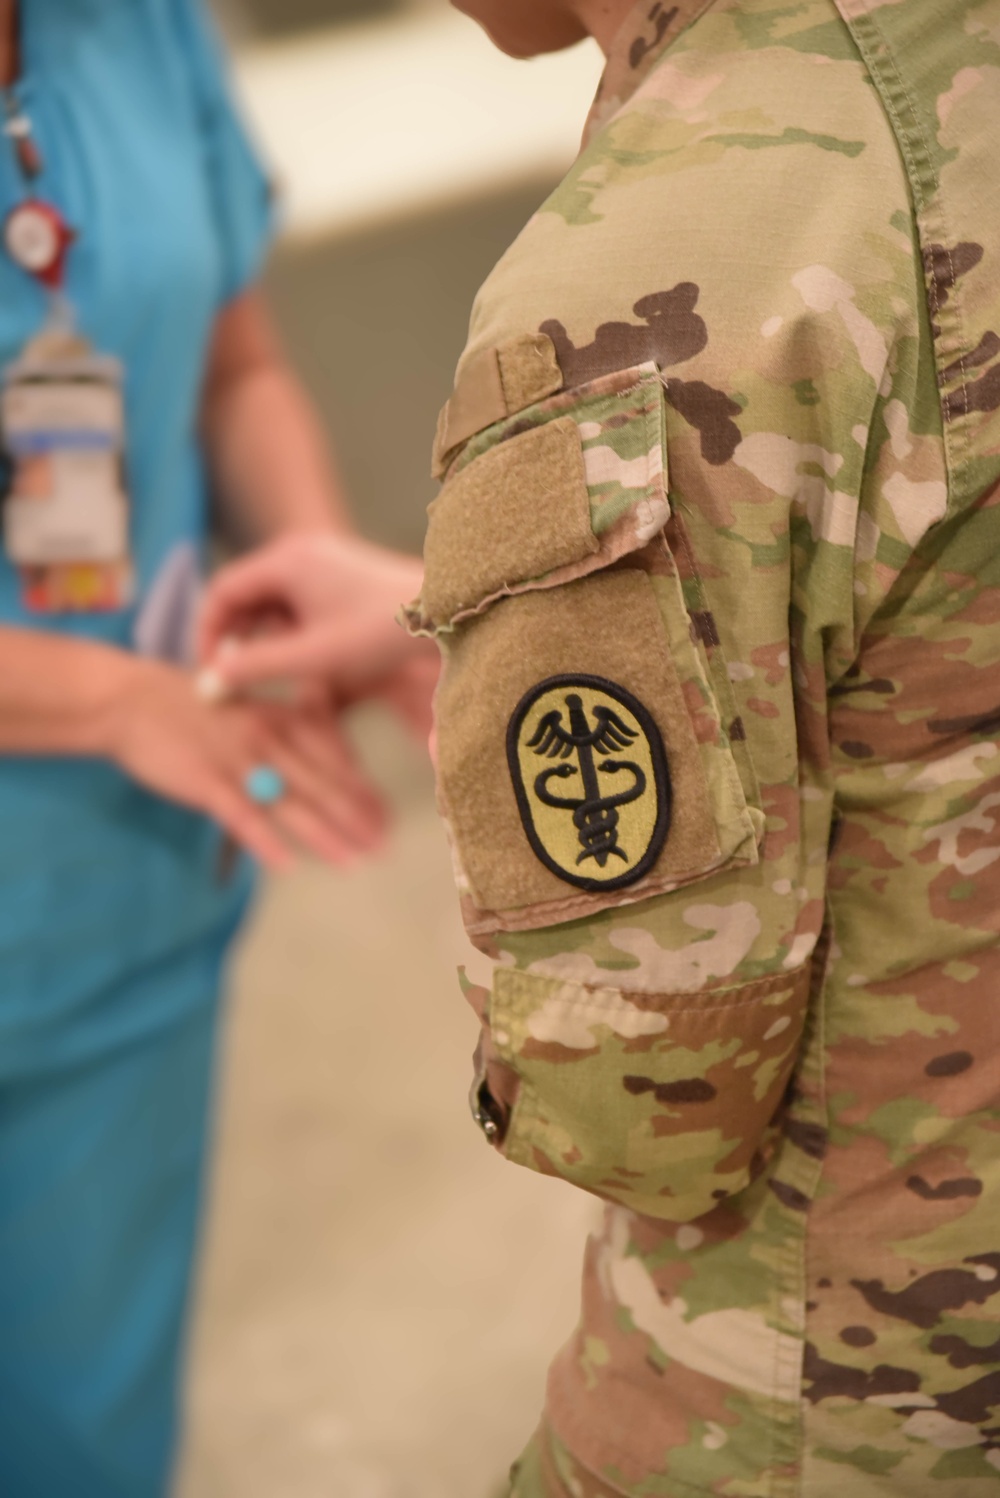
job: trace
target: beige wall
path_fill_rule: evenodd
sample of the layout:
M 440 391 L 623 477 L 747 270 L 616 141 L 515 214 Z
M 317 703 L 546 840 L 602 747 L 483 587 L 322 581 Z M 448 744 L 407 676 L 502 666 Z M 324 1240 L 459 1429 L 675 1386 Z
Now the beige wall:
M 450 393 L 454 368 L 465 340 L 470 306 L 477 286 L 548 190 L 548 184 L 528 184 L 504 195 L 406 221 L 375 232 L 278 251 L 266 283 L 293 358 L 312 391 L 335 442 L 362 529 L 381 541 L 417 551 L 422 543 L 426 506 L 436 490 L 429 477 L 430 447 L 439 408 Z

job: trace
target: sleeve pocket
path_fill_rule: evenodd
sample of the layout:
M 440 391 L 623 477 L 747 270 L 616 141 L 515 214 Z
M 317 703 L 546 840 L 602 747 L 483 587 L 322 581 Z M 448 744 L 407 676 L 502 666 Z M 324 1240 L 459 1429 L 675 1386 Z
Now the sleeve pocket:
M 663 391 L 656 366 L 648 364 L 551 397 L 477 434 L 460 453 L 429 516 L 424 593 L 406 614 L 411 630 L 437 636 L 445 661 L 437 702 L 439 798 L 452 839 L 467 925 L 472 935 L 539 928 L 668 891 L 728 865 L 755 863 L 762 821 L 752 775 L 734 753 L 725 684 L 693 622 L 669 536 Z
M 496 974 L 488 1015 L 497 1055 L 518 1077 L 517 1099 L 503 1139 L 503 1153 L 514 1162 L 561 1177 L 588 1191 L 623 1203 L 647 1215 L 681 1221 L 704 1215 L 721 1199 L 743 1189 L 758 1174 L 777 1133 L 776 1122 L 799 1049 L 808 1000 L 809 970 L 770 977 L 734 988 L 693 993 L 641 994 L 574 984 L 502 968 Z

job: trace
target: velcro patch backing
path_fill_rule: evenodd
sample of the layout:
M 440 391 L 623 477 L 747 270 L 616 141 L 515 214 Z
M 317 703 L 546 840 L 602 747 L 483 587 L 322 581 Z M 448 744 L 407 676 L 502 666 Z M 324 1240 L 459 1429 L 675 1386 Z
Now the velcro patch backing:
M 562 389 L 563 379 L 552 341 L 543 333 L 525 335 L 473 354 L 462 366 L 453 394 L 440 413 L 434 448 L 432 471 L 434 478 L 443 476 L 450 453 L 476 433 Z
M 562 567 L 581 562 L 600 549 L 591 527 L 589 499 L 579 429 L 572 417 L 565 417 L 505 441 L 451 479 L 430 507 L 425 550 L 425 580 L 420 602 L 423 613 L 439 627 L 488 598 Z

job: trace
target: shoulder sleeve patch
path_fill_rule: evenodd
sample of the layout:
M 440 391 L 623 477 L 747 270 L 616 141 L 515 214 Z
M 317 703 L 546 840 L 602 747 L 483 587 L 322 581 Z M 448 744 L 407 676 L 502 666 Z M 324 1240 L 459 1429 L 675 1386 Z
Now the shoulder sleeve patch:
M 671 789 L 668 765 L 659 728 L 643 704 L 623 687 L 600 676 L 564 675 L 544 679 L 525 694 L 511 718 L 507 733 L 507 758 L 522 823 L 535 856 L 560 879 L 591 892 L 623 888 L 642 878 L 654 866 L 670 827 Z

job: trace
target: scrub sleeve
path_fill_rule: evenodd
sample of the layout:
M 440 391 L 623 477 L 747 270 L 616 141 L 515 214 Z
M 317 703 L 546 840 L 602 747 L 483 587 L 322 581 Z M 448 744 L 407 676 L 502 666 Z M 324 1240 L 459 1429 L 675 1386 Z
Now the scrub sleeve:
M 8 830 L 0 861 L 0 1494 L 8 1498 L 158 1498 L 168 1486 L 177 1431 L 177 1396 L 209 1116 L 219 991 L 228 947 L 246 910 L 254 876 L 246 861 L 221 878 L 219 828 L 140 789 L 106 765 L 69 760 L 42 762 L 0 761 L 0 816 Z M 205 538 L 204 475 L 193 435 L 204 353 L 215 312 L 255 277 L 270 235 L 269 188 L 230 101 L 218 42 L 194 0 L 111 0 L 94 9 L 58 0 L 21 0 L 30 107 L 57 191 L 83 232 L 71 287 L 84 332 L 126 364 L 133 520 L 140 589 L 135 610 L 118 616 L 37 621 L 20 617 L 11 568 L 0 579 L 0 623 L 88 634 L 130 648 L 148 592 L 181 547 L 200 556 Z M 120 307 L 106 285 L 121 245 L 108 236 L 109 203 L 113 229 L 171 241 L 189 284 L 178 287 L 165 257 L 159 285 L 129 258 L 130 306 Z M 145 191 L 161 216 L 153 227 L 129 220 Z M 14 330 L 0 313 L 4 359 L 38 320 Z M 33 294 L 19 287 L 18 315 Z

